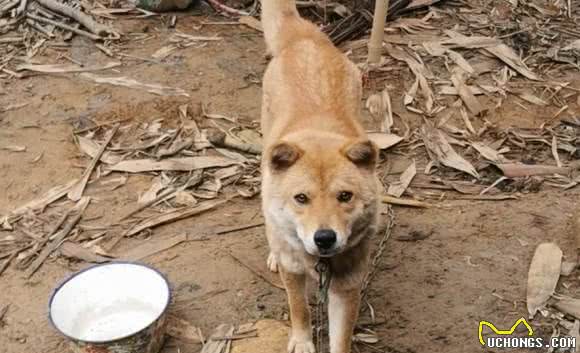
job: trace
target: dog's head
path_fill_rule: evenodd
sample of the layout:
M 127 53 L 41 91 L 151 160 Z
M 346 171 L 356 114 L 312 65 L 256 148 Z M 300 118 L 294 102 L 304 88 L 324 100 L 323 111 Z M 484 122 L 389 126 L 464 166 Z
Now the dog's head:
M 278 142 L 269 148 L 265 155 L 269 177 L 269 196 L 273 202 L 273 212 L 278 220 L 291 225 L 307 252 L 315 256 L 333 256 L 358 243 L 363 235 L 362 230 L 370 224 L 375 216 L 378 189 L 375 174 L 378 152 L 377 148 L 371 141 L 364 139 L 356 139 L 348 140 L 342 137 L 331 136 L 313 137 L 303 136 L 299 139 Z

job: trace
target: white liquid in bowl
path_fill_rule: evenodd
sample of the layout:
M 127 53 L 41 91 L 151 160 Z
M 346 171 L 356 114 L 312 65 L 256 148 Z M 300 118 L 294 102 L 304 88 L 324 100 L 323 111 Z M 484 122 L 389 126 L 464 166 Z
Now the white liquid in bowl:
M 64 284 L 54 295 L 51 305 L 51 318 L 55 326 L 64 334 L 74 339 L 90 342 L 107 342 L 126 337 L 138 332 L 150 325 L 163 313 L 169 301 L 169 288 L 164 278 L 155 271 L 146 267 L 133 264 L 113 263 L 108 265 L 98 266 L 90 269 L 77 275 Z

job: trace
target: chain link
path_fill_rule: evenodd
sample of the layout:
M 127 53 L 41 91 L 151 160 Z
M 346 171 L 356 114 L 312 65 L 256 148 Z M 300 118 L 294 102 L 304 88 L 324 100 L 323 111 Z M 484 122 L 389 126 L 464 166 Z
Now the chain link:
M 327 312 L 328 292 L 331 279 L 331 274 L 330 264 L 327 259 L 321 258 L 315 266 L 315 269 L 319 276 L 318 283 L 317 304 L 315 310 L 316 349 L 317 353 L 323 353 L 327 352 L 325 342 L 327 342 L 325 332 L 326 334 Z
M 328 352 L 326 345 L 327 340 L 326 335 L 327 312 L 328 292 L 332 275 L 330 264 L 327 259 L 321 258 L 314 267 L 319 276 L 318 283 L 317 304 L 314 310 L 316 342 L 316 349 L 317 353 L 324 353 Z M 365 299 L 369 285 L 375 276 L 386 247 L 387 242 L 391 235 L 395 220 L 394 213 L 391 206 L 388 204 L 387 213 L 387 222 L 385 230 L 374 255 L 363 283 L 361 290 L 362 300 Z
M 385 249 L 387 242 L 391 235 L 395 222 L 395 216 L 392 207 L 389 205 L 387 205 L 387 221 L 385 229 L 383 236 L 380 241 L 377 249 L 369 267 L 369 269 L 363 283 L 361 290 L 361 294 L 362 298 L 361 302 L 363 302 L 366 297 L 368 288 L 371 282 L 375 276 L 377 271 Z

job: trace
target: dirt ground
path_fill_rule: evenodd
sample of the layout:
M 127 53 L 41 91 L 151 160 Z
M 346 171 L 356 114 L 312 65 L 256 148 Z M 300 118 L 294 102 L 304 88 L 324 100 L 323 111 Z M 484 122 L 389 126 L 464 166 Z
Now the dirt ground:
M 570 231 L 570 219 L 580 191 L 543 188 L 540 192 L 523 195 L 517 200 L 495 201 L 451 201 L 446 208 L 418 209 L 395 207 L 396 224 L 376 278 L 371 284 L 369 300 L 382 324 L 375 326 L 381 341 L 373 348 L 359 347 L 359 351 L 408 353 L 435 352 L 458 353 L 487 351 L 478 344 L 477 331 L 479 320 L 491 321 L 498 327 L 509 327 L 520 317 L 527 317 L 525 302 L 527 270 L 535 248 L 540 242 L 555 241 L 570 258 L 574 245 Z M 251 78 L 260 78 L 267 63 L 261 33 L 237 26 L 200 25 L 207 17 L 181 15 L 176 29 L 189 34 L 219 35 L 223 40 L 181 50 L 161 64 L 135 60 L 118 69 L 123 76 L 184 89 L 191 97 L 161 97 L 138 90 L 96 84 L 74 75 L 46 75 L 0 81 L 0 105 L 27 103 L 22 107 L 0 114 L 0 145 L 26 145 L 27 151 L 19 153 L 0 149 L 0 214 L 4 214 L 58 185 L 80 176 L 89 159 L 80 155 L 70 133 L 89 117 L 101 121 L 124 118 L 140 121 L 175 118 L 177 104 L 204 104 L 207 110 L 250 122 L 259 120 L 261 88 Z M 230 253 L 265 271 L 267 245 L 261 227 L 180 245 L 146 260 L 167 275 L 173 286 L 176 304 L 174 310 L 208 334 L 220 323 L 244 323 L 263 318 L 286 319 L 287 311 L 284 293 L 236 262 Z M 47 301 L 54 286 L 69 274 L 88 265 L 50 258 L 30 280 L 25 280 L 20 271 L 10 267 L 0 278 L 0 304 L 10 303 L 10 307 L 0 328 L 0 353 L 67 352 L 66 347 L 47 321 Z M 259 199 L 248 200 L 235 199 L 224 206 L 205 214 L 157 228 L 154 236 L 160 237 L 185 231 L 191 234 L 211 234 L 222 227 L 260 221 Z M 98 225 L 131 206 L 148 187 L 152 176 L 129 176 L 127 185 L 110 193 L 101 193 L 96 185 L 87 192 L 97 197 L 89 208 L 84 224 Z M 147 19 L 125 19 L 118 22 L 124 31 L 155 33 L 154 40 L 127 42 L 123 51 L 137 57 L 147 57 L 164 45 L 172 32 L 159 18 Z M 517 105 L 507 104 L 487 117 L 500 126 L 535 126 L 552 115 L 558 108 L 524 111 Z M 77 38 L 72 41 L 71 58 L 86 64 L 103 64 L 111 61 L 89 42 Z M 406 70 L 387 73 L 386 81 L 398 93 L 408 88 L 410 73 Z M 170 340 L 163 352 L 198 352 L 201 347 Z M 551 335 L 551 326 L 532 320 L 533 327 L 544 337 Z M 126 250 L 144 240 L 136 238 L 123 240 L 120 247 Z M 577 272 L 564 281 L 571 288 L 578 288 Z M 401 241 L 410 234 L 422 235 L 418 241 Z M 46 50 L 43 59 L 54 58 L 59 52 Z M 579 109 L 572 96 L 569 111 L 578 113 Z M 577 72 L 566 78 L 576 84 L 580 79 Z M 564 294 L 569 290 L 563 287 L 558 290 Z M 0 239 L 9 234 L 1 231 Z

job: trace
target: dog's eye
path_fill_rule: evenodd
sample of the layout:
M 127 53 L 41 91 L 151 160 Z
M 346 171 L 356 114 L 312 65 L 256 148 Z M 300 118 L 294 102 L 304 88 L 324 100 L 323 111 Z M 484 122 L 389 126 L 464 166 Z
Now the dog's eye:
M 308 202 L 308 198 L 305 194 L 301 193 L 294 196 L 295 201 L 301 204 L 306 204 Z
M 343 191 L 339 193 L 337 198 L 339 202 L 343 202 L 344 203 L 349 202 L 352 198 L 353 197 L 353 193 L 348 191 Z

